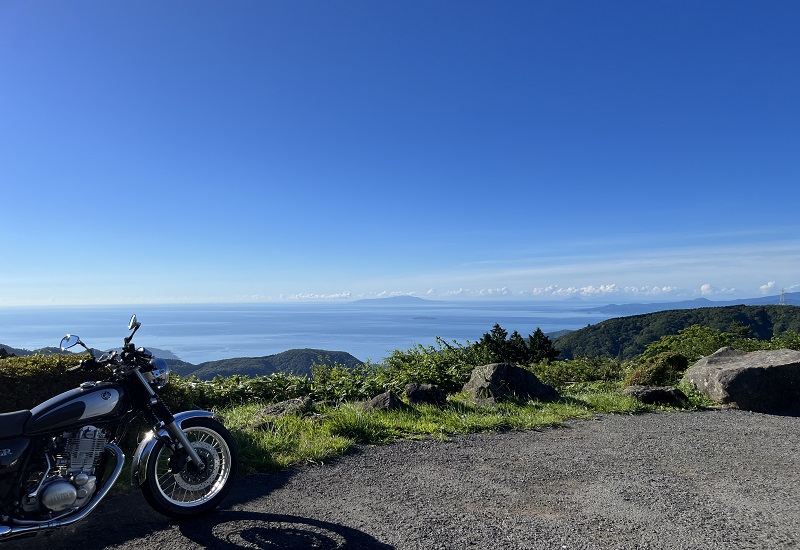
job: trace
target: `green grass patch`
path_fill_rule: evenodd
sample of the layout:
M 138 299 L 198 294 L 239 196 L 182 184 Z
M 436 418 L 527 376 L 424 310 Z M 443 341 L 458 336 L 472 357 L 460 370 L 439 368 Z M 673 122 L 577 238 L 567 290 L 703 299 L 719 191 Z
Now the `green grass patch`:
M 504 403 L 488 406 L 482 406 L 451 396 L 446 406 L 441 408 L 428 405 L 412 406 L 398 411 L 366 411 L 355 405 L 350 404 L 324 409 L 319 414 L 303 417 L 293 415 L 277 419 L 261 428 L 253 428 L 262 405 L 252 404 L 230 407 L 219 412 L 234 434 L 239 445 L 242 470 L 249 473 L 277 470 L 292 465 L 324 462 L 344 453 L 358 443 L 384 444 L 403 439 L 430 437 L 444 439 L 457 434 L 488 433 L 515 430 L 530 430 L 557 427 L 570 420 L 591 418 L 597 413 L 634 414 L 653 409 L 629 397 L 611 392 L 586 392 L 571 393 L 558 400 L 547 402 Z
M 684 379 L 683 379 L 675 386 L 686 395 L 689 407 L 695 409 L 701 409 L 713 407 L 718 407 L 719 403 L 700 393 L 691 383 Z

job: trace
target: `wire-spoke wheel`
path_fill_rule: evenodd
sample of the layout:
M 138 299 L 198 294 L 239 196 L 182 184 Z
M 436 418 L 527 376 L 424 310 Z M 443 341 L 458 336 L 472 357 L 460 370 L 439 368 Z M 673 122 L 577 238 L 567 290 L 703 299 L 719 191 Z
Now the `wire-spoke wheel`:
M 187 461 L 185 456 L 174 454 L 161 440 L 153 447 L 146 468 L 146 481 L 141 486 L 145 498 L 152 507 L 161 513 L 172 517 L 183 518 L 202 514 L 216 507 L 225 497 L 230 490 L 237 470 L 237 452 L 236 443 L 226 428 L 214 419 L 203 417 L 187 419 L 182 424 L 182 430 L 203 462 L 202 468 Z

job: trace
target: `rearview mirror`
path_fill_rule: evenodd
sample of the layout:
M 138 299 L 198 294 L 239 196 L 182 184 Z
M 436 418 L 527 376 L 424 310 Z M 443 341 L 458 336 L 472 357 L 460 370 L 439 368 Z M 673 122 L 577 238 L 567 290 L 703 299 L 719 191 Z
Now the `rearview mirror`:
M 80 339 L 77 335 L 73 335 L 67 334 L 61 341 L 59 346 L 61 350 L 65 350 L 75 346 L 80 343 L 81 343 Z
M 140 324 L 137 319 L 136 314 L 132 314 L 128 327 L 129 331 L 139 327 L 141 325 Z

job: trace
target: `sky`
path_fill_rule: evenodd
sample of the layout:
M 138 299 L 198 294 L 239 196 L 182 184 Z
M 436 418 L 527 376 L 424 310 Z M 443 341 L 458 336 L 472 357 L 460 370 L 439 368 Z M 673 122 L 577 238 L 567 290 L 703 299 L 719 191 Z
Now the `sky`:
M 131 2 L 37 0 L 0 3 L 0 306 L 349 300 L 406 294 L 436 299 L 593 299 L 610 302 L 653 302 L 702 297 L 725 300 L 800 291 L 800 6 L 797 2 L 508 0 L 367 1 L 279 0 Z

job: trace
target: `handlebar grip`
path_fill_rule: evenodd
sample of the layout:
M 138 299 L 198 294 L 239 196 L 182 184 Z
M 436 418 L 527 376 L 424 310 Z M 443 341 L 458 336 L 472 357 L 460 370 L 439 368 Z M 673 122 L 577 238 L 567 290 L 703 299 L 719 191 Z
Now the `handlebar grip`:
M 84 371 L 91 371 L 95 370 L 101 366 L 95 359 L 91 358 L 89 359 L 83 359 L 74 367 L 67 369 L 67 372 Z

